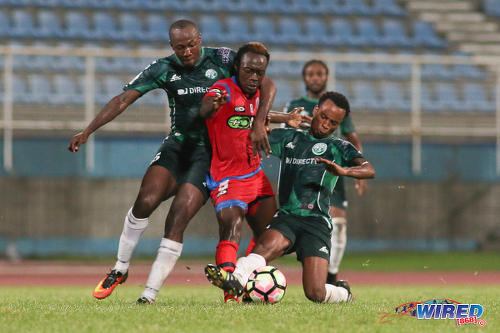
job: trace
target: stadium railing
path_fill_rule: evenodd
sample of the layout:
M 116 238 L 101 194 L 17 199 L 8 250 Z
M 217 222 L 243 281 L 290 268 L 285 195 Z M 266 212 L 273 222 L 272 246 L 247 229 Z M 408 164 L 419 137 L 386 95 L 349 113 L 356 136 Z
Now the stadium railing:
M 423 137 L 437 136 L 442 137 L 472 137 L 496 139 L 497 153 L 496 173 L 500 174 L 500 58 L 485 56 L 465 56 L 354 54 L 343 54 L 275 51 L 272 56 L 274 62 L 286 64 L 301 64 L 308 59 L 319 58 L 327 62 L 333 75 L 330 80 L 330 89 L 340 88 L 347 93 L 354 107 L 363 111 L 377 114 L 386 109 L 394 109 L 407 112 L 408 116 L 403 123 L 383 122 L 375 124 L 363 123 L 356 127 L 361 134 L 372 135 L 387 135 L 410 138 L 412 142 L 412 169 L 415 174 L 421 173 L 421 146 Z M 108 91 L 108 98 L 119 92 L 119 83 L 114 84 L 117 78 L 96 77 L 103 74 L 97 68 L 97 59 L 155 59 L 165 56 L 164 51 L 155 49 L 132 49 L 124 51 L 120 49 L 55 47 L 39 46 L 0 46 L 0 56 L 3 61 L 2 95 L 3 107 L 0 129 L 3 133 L 3 168 L 8 172 L 13 169 L 12 152 L 14 131 L 21 130 L 65 130 L 78 131 L 85 127 L 96 115 L 96 104 L 106 103 L 107 98 L 95 91 L 99 81 L 104 81 L 104 85 L 113 83 L 117 88 L 116 92 Z M 18 72 L 15 70 L 14 59 L 22 56 L 29 57 L 53 56 L 62 59 L 84 59 L 84 73 L 76 75 L 82 82 L 68 87 L 74 99 L 57 97 L 52 104 L 56 105 L 67 102 L 71 104 L 81 102 L 84 118 L 79 120 L 60 120 L 38 114 L 34 118 L 15 117 L 15 106 L 19 101 L 27 103 L 51 103 L 50 94 L 57 94 L 66 80 L 56 76 L 50 89 L 42 86 L 41 78 L 31 72 L 20 81 Z M 479 100 L 486 93 L 478 82 L 466 82 L 462 89 L 472 89 L 467 92 L 460 90 L 460 94 L 464 96 L 463 105 L 458 102 L 457 92 L 445 82 L 431 82 L 435 91 L 430 91 L 428 83 L 424 83 L 424 67 L 433 65 L 456 69 L 478 66 L 489 70 L 492 99 Z M 380 100 L 373 100 L 373 91 L 370 96 L 365 96 L 366 91 L 372 89 L 369 84 L 363 84 L 364 80 L 373 80 L 373 73 L 366 75 L 361 71 L 356 74 L 361 81 L 354 82 L 351 95 L 343 81 L 342 86 L 335 81 L 337 77 L 342 80 L 341 74 L 345 65 L 352 70 L 358 66 L 373 68 L 374 73 L 383 66 L 389 65 L 393 68 L 410 68 L 409 75 L 405 82 L 409 89 L 408 94 L 385 81 L 380 82 Z M 477 126 L 470 126 L 466 123 L 452 123 L 448 126 L 442 123 L 430 125 L 422 120 L 426 107 L 429 111 L 441 112 L 440 107 L 452 109 L 456 107 L 461 112 L 470 108 L 475 108 L 474 112 L 490 108 L 496 113 L 491 113 L 493 121 Z M 139 118 L 134 121 L 119 121 L 108 124 L 101 130 L 108 131 L 165 132 L 169 131 L 168 118 L 163 122 L 146 122 Z M 291 87 L 285 87 L 282 81 L 291 80 L 284 72 L 274 71 L 272 78 L 276 80 L 286 98 L 277 97 L 281 105 L 299 92 Z M 93 137 L 91 137 L 86 152 L 86 166 L 90 171 L 93 167 Z M 34 84 L 36 100 L 28 100 L 34 96 L 27 94 L 26 84 Z M 161 103 L 162 99 L 159 94 L 154 94 L 154 103 Z M 80 90 L 83 96 L 75 97 Z M 433 98 L 436 92 L 443 92 Z M 135 68 L 137 72 L 143 68 Z M 362 98 L 353 95 L 360 94 Z M 388 112 L 387 117 L 393 116 Z

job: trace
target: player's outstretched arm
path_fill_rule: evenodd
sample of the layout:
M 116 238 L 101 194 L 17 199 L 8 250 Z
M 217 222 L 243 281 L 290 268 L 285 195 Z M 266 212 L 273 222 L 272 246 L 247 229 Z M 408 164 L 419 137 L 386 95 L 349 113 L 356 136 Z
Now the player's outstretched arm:
M 200 108 L 200 116 L 203 118 L 211 118 L 214 114 L 220 107 L 226 103 L 229 95 L 226 93 L 220 94 L 218 93 L 214 96 L 207 96 L 202 99 L 201 107 Z
M 352 161 L 356 166 L 348 167 L 343 167 L 333 162 L 326 159 L 320 158 L 316 158 L 316 162 L 325 164 L 327 171 L 334 175 L 341 176 L 346 176 L 358 179 L 366 179 L 375 177 L 375 170 L 369 162 L 362 158 L 357 158 Z
M 259 107 L 253 123 L 252 130 L 250 136 L 253 146 L 254 155 L 256 155 L 262 150 L 268 158 L 271 151 L 271 147 L 268 140 L 266 128 L 266 124 L 267 116 L 272 106 L 276 92 L 276 88 L 274 82 L 269 77 L 265 76 L 263 79 L 260 90 L 261 90 Z
M 87 141 L 89 136 L 99 128 L 114 119 L 121 113 L 131 104 L 141 96 L 140 92 L 133 89 L 130 89 L 112 98 L 100 111 L 85 129 L 81 132 L 73 136 L 68 146 L 68 150 L 72 152 L 78 152 L 80 145 L 85 144 Z
M 270 111 L 269 115 L 271 123 L 285 123 L 289 126 L 294 128 L 298 128 L 301 126 L 310 126 L 311 120 L 312 122 L 312 117 L 299 114 L 305 108 L 299 107 L 293 109 L 290 113 L 286 113 L 273 111 Z

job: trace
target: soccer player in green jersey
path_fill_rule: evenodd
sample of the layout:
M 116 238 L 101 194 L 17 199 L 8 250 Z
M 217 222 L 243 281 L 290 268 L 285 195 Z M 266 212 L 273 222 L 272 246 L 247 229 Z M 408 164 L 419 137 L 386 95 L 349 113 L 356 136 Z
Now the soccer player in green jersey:
M 339 177 L 335 188 L 331 197 L 331 205 L 330 212 L 334 227 L 332 234 L 332 249 L 328 274 L 328 282 L 333 284 L 337 282 L 337 276 L 346 245 L 346 236 L 347 212 L 348 204 L 343 177 Z M 317 104 L 320 97 L 326 90 L 329 71 L 327 66 L 323 61 L 314 59 L 305 63 L 303 67 L 302 74 L 306 89 L 306 96 L 291 101 L 285 108 L 285 113 L 289 113 L 293 110 L 301 110 L 300 113 L 304 116 L 312 116 L 314 108 Z M 346 140 L 350 142 L 360 151 L 362 151 L 362 145 L 351 118 L 348 114 L 344 119 L 335 133 L 338 136 L 342 135 Z M 355 179 L 355 185 L 358 195 L 362 195 L 366 189 L 366 181 L 361 179 Z M 277 118 L 271 114 L 273 122 L 279 122 L 280 120 L 273 121 Z
M 350 112 L 348 100 L 341 94 L 334 92 L 325 92 L 320 98 L 313 112 L 313 117 L 309 131 L 300 131 L 292 129 L 274 129 L 269 136 L 273 154 L 281 159 L 279 190 L 279 212 L 272 220 L 268 229 L 258 238 L 252 254 L 238 259 L 234 273 L 227 272 L 214 265 L 207 265 L 204 272 L 211 283 L 234 295 L 242 295 L 249 276 L 254 270 L 287 253 L 296 252 L 297 258 L 303 265 L 303 287 L 306 297 L 312 301 L 329 303 L 349 301 L 353 298 L 349 286 L 345 281 L 339 286 L 326 283 L 330 254 L 332 222 L 329 212 L 330 196 L 339 177 L 346 176 L 358 179 L 373 178 L 376 172 L 371 165 L 350 142 L 330 136 Z
M 148 223 L 148 218 L 161 202 L 174 196 L 165 224 L 165 232 L 143 293 L 137 303 L 153 303 L 160 288 L 171 271 L 182 251 L 183 233 L 189 221 L 208 199 L 208 193 L 205 183 L 205 176 L 209 169 L 210 157 L 204 122 L 198 114 L 202 98 L 208 90 L 217 80 L 229 77 L 232 69 L 235 52 L 227 48 L 207 48 L 201 46 L 202 38 L 195 23 L 187 20 L 179 20 L 172 24 L 169 31 L 170 41 L 174 54 L 155 61 L 145 69 L 124 87 L 124 92 L 111 99 L 102 109 L 84 131 L 77 134 L 71 139 L 68 149 L 74 153 L 87 141 L 89 136 L 99 128 L 114 119 L 136 100 L 149 91 L 159 88 L 167 92 L 171 114 L 171 133 L 165 139 L 144 175 L 136 201 L 126 216 L 118 248 L 117 261 L 113 269 L 94 289 L 94 296 L 100 299 L 108 297 L 117 285 L 125 282 L 128 275 L 129 264 L 133 251 Z M 271 80 L 266 77 L 263 81 L 264 90 L 252 130 L 251 138 L 255 155 L 262 149 L 267 153 L 270 149 L 265 128 L 266 115 L 272 104 L 276 90 Z

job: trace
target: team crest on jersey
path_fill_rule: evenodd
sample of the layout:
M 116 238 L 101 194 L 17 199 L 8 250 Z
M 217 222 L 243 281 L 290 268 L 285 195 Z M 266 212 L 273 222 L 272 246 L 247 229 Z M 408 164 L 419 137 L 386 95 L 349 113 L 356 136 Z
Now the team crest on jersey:
M 214 69 L 209 69 L 205 72 L 205 76 L 209 79 L 214 79 L 216 78 L 218 74 L 217 73 Z
M 320 155 L 324 153 L 327 149 L 327 144 L 323 143 L 316 143 L 312 148 L 312 150 L 313 154 L 318 155 Z
M 235 112 L 245 112 L 245 110 L 246 110 L 244 106 L 236 106 L 234 109 Z
M 244 116 L 234 115 L 229 118 L 228 117 L 227 123 L 230 128 L 237 129 L 250 129 L 251 126 L 253 121 L 253 117 L 248 116 Z

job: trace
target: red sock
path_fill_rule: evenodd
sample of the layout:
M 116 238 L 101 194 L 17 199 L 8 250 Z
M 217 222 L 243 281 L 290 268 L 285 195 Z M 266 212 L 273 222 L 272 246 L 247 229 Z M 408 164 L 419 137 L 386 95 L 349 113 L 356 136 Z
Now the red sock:
M 256 244 L 253 237 L 250 240 L 250 242 L 247 248 L 246 252 L 246 256 L 248 256 L 252 251 Z
M 217 246 L 216 253 L 216 264 L 224 270 L 229 272 L 233 272 L 235 270 L 238 247 L 238 244 L 230 241 L 220 241 Z

